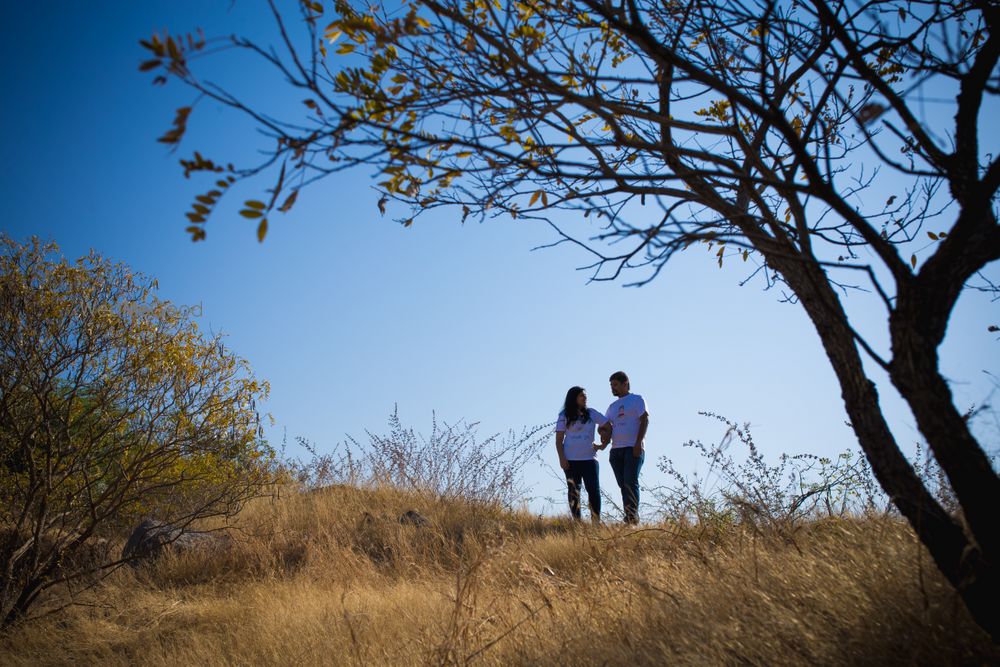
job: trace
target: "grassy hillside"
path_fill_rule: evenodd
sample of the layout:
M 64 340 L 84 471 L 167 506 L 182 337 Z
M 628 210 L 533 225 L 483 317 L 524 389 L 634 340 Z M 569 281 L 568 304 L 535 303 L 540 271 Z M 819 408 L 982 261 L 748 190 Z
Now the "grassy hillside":
M 985 664 L 1000 661 L 1000 654 L 973 623 L 906 526 L 891 518 L 810 522 L 782 534 L 762 534 L 736 526 L 688 527 L 665 524 L 631 529 L 615 526 L 597 528 L 458 502 L 442 502 L 392 491 L 369 491 L 342 487 L 260 501 L 243 511 L 227 552 L 171 556 L 138 571 L 121 570 L 75 606 L 13 631 L 0 642 L 0 665 L 76 664 L 395 664 L 636 664 L 640 665 Z M 400 524 L 399 516 L 414 509 L 428 519 L 428 525 Z

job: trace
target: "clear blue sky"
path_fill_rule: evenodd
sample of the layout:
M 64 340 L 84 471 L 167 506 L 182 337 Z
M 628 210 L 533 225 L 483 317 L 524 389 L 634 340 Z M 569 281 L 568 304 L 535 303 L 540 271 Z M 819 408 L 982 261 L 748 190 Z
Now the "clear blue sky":
M 204 103 L 198 107 L 182 150 L 173 155 L 155 141 L 192 96 L 175 85 L 157 89 L 136 66 L 145 55 L 137 40 L 167 26 L 173 34 L 204 27 L 208 35 L 248 32 L 268 39 L 270 23 L 257 2 L 146 0 L 142 2 L 3 3 L 2 61 L 2 229 L 19 240 L 33 234 L 56 240 L 71 258 L 92 248 L 159 279 L 162 298 L 204 307 L 203 326 L 228 333 L 228 344 L 272 384 L 273 438 L 304 436 L 325 449 L 351 435 L 380 430 L 396 403 L 406 424 L 427 432 L 433 409 L 444 421 L 481 421 L 483 434 L 553 421 L 568 386 L 582 384 L 599 410 L 612 401 L 606 379 L 613 370 L 624 369 L 651 407 L 645 481 L 656 483 L 655 459 L 664 453 L 691 471 L 698 465 L 683 441 L 719 438 L 720 427 L 696 413 L 707 409 L 752 425 L 758 445 L 769 456 L 783 452 L 828 455 L 856 447 L 832 372 L 804 312 L 754 283 L 740 288 L 746 267 L 735 261 L 721 271 L 704 249 L 683 253 L 649 287 L 627 289 L 618 284 L 586 284 L 586 274 L 573 270 L 587 259 L 577 250 L 529 250 L 554 239 L 546 227 L 509 219 L 462 226 L 456 212 L 441 213 L 407 229 L 379 216 L 370 175 L 357 170 L 304 193 L 292 214 L 274 219 L 266 243 L 257 244 L 253 225 L 224 205 L 208 224 L 208 241 L 191 244 L 182 213 L 206 183 L 184 180 L 176 160 L 209 143 L 218 155 L 246 154 L 254 146 L 231 115 Z M 984 370 L 999 376 L 997 338 L 986 329 L 999 320 L 995 303 L 971 292 L 961 299 L 940 358 L 961 409 L 988 398 L 993 385 Z M 879 377 L 880 391 L 899 441 L 910 445 L 919 439 L 912 418 L 887 381 Z M 863 329 L 876 335 L 883 321 L 871 296 L 849 296 L 849 307 Z M 251 83 L 267 94 L 267 79 L 235 62 L 219 66 L 218 77 Z M 528 472 L 534 496 L 563 496 L 562 484 L 538 468 Z M 997 447 L 994 416 L 978 426 L 992 450 Z M 606 461 L 601 470 L 602 485 L 618 492 Z

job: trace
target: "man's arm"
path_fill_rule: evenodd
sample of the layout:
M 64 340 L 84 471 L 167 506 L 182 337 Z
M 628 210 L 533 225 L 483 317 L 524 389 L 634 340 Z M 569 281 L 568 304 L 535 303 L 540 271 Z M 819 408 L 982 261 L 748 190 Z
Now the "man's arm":
M 648 412 L 644 412 L 642 416 L 639 419 L 639 429 L 636 438 L 635 444 L 633 448 L 633 454 L 637 457 L 641 455 L 643 450 L 643 441 L 648 425 L 649 417 Z

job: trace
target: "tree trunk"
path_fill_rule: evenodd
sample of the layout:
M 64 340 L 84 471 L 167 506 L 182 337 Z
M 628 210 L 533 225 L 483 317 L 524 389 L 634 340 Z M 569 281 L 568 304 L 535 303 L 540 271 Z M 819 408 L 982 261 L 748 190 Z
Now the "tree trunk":
M 995 613 L 997 602 L 1000 598 L 1000 580 L 995 567 L 966 535 L 961 524 L 948 514 L 934 498 L 900 450 L 883 416 L 875 386 L 865 373 L 857 346 L 845 312 L 822 269 L 813 262 L 790 259 L 786 256 L 769 258 L 771 263 L 784 277 L 799 298 L 816 329 L 841 387 L 846 410 L 856 435 L 877 480 L 928 550 L 938 568 L 958 591 L 975 621 L 989 633 L 995 642 L 1000 642 L 1000 615 Z M 949 395 L 923 394 L 920 411 L 930 410 L 940 414 L 955 410 Z
M 0 630 L 7 630 L 16 623 L 26 617 L 27 611 L 37 596 L 40 591 L 41 586 L 41 582 L 36 579 L 32 579 L 23 586 L 18 594 L 17 599 L 12 602 L 8 608 L 2 610 L 4 616 L 0 620 Z

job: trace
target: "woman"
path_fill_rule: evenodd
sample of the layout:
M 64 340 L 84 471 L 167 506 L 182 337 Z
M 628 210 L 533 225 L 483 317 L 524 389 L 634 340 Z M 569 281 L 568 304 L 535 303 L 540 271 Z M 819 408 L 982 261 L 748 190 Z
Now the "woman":
M 595 445 L 595 430 L 597 426 L 605 424 L 608 420 L 598 411 L 587 407 L 587 395 L 582 387 L 574 386 L 567 392 L 563 410 L 559 414 L 556 426 L 556 447 L 561 468 L 565 471 L 567 481 L 570 510 L 575 519 L 581 519 L 580 496 L 581 480 L 586 487 L 592 522 L 599 523 L 601 503 L 598 474 L 597 450 L 604 449 L 607 445 Z

